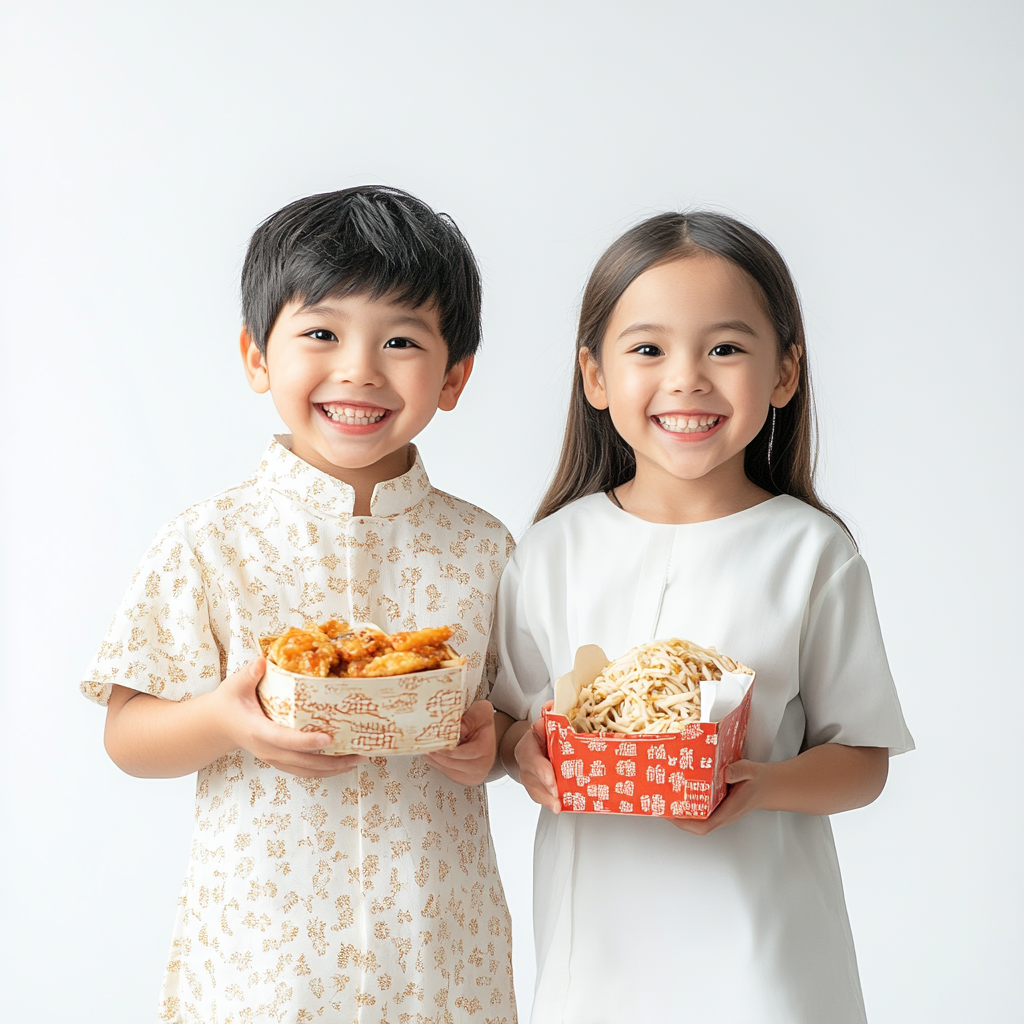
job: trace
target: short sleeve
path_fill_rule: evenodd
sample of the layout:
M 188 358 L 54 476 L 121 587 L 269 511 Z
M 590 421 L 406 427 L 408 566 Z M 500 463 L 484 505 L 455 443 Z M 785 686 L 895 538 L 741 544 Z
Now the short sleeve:
M 804 748 L 832 742 L 855 746 L 888 747 L 891 755 L 914 749 L 914 744 L 903 717 L 885 653 L 867 567 L 859 553 L 843 564 L 827 581 L 810 604 L 801 645 L 800 670 L 800 694 L 806 717 Z
M 222 677 L 221 655 L 211 628 L 208 597 L 201 562 L 180 527 L 173 523 L 160 532 L 141 560 L 104 640 L 89 667 L 80 688 L 86 697 L 106 706 L 113 683 L 170 700 L 183 700 L 216 688 Z
M 514 555 L 506 567 L 499 585 L 497 603 L 497 631 L 498 665 L 496 678 L 490 698 L 493 706 L 518 720 L 537 718 L 544 702 L 550 698 L 551 682 L 549 670 L 529 628 L 522 572 Z

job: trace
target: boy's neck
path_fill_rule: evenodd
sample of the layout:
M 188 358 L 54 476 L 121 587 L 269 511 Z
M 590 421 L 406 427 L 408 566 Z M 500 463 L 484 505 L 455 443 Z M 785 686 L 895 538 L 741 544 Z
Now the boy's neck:
M 292 454 L 324 473 L 351 486 L 355 493 L 353 516 L 369 516 L 371 512 L 371 501 L 375 487 L 380 483 L 404 475 L 412 466 L 412 445 L 408 444 L 396 450 L 369 466 L 358 468 L 339 467 L 325 460 L 315 451 L 293 441 Z

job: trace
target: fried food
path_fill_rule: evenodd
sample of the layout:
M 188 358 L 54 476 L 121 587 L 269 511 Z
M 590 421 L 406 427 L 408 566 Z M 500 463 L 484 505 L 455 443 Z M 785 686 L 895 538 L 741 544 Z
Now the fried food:
M 351 633 L 351 630 L 348 622 L 343 620 L 339 622 L 338 620 L 332 618 L 318 627 L 320 631 L 333 640 Z
M 350 663 L 348 675 L 361 678 L 399 675 L 438 667 L 441 659 L 428 657 L 409 651 L 392 651 L 356 665 Z
M 437 627 L 417 630 L 412 632 L 398 632 L 390 636 L 390 643 L 395 651 L 407 651 L 423 647 L 434 647 L 444 643 L 452 637 L 454 631 L 449 627 Z
M 329 674 L 330 670 L 340 659 L 332 639 L 318 628 L 308 629 L 289 628 L 281 635 L 271 640 L 267 647 L 266 657 L 284 670 L 310 676 L 325 677 Z
M 347 622 L 332 619 L 320 625 L 308 622 L 304 629 L 290 628 L 278 636 L 260 637 L 260 649 L 271 662 L 288 671 L 304 675 L 323 677 L 328 675 L 367 678 L 399 675 L 438 668 L 458 660 L 458 656 L 446 642 L 455 633 L 451 627 L 435 627 L 392 634 L 387 634 L 375 628 L 364 628 L 354 632 Z
M 369 629 L 364 629 L 337 639 L 336 647 L 342 660 L 350 662 L 371 657 L 388 647 L 388 635 L 382 632 Z
M 576 704 L 567 717 L 578 732 L 656 733 L 681 731 L 686 724 L 700 721 L 700 681 L 721 679 L 724 671 L 753 673 L 750 669 L 711 648 L 703 648 L 684 640 L 676 638 L 639 645 L 606 666 L 590 685 L 581 688 Z

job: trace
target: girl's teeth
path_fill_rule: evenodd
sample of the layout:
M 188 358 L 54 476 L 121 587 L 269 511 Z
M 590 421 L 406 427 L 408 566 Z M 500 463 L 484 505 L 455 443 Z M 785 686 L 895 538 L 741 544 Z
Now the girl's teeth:
M 721 417 L 715 416 L 685 417 L 669 416 L 663 417 L 659 416 L 657 420 L 662 427 L 671 432 L 686 433 L 707 431 L 716 425 Z
M 323 405 L 323 409 L 326 416 L 334 421 L 348 425 L 366 425 L 378 422 L 383 418 L 387 411 L 382 409 L 371 410 L 348 407 L 334 407 Z

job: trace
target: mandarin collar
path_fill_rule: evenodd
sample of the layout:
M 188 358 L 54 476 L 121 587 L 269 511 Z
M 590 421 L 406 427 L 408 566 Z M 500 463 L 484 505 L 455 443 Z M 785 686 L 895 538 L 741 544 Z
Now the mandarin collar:
M 257 472 L 257 479 L 261 485 L 280 494 L 317 516 L 353 517 L 355 491 L 350 485 L 317 469 L 294 455 L 291 449 L 291 434 L 280 434 L 269 444 Z M 410 469 L 400 476 L 377 484 L 372 494 L 370 518 L 391 518 L 408 513 L 423 501 L 430 489 L 430 483 L 417 449 L 412 445 L 413 462 Z

